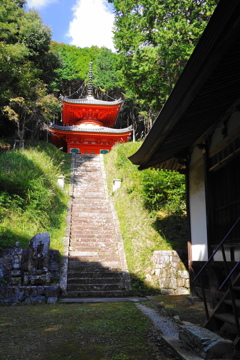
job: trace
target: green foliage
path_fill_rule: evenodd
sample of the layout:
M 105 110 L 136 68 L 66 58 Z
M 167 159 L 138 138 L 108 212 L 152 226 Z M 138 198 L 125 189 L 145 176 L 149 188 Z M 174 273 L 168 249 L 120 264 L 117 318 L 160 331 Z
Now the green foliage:
M 19 34 L 18 39 L 21 43 L 25 44 L 28 49 L 29 54 L 32 58 L 36 56 L 42 55 L 47 52 L 48 52 L 50 43 L 51 33 L 50 28 L 43 24 L 40 16 L 36 10 L 30 10 L 23 18 L 21 23 L 21 27 L 19 30 Z
M 131 143 L 123 144 L 115 148 L 116 154 L 115 167 L 127 183 L 126 189 L 128 194 L 132 196 L 141 195 L 145 207 L 151 212 L 164 211 L 170 214 L 176 213 L 180 215 L 186 213 L 185 192 L 185 180 L 184 176 L 176 172 L 164 170 L 148 169 L 140 172 L 136 166 L 131 166 L 130 162 L 127 158 L 135 152 L 136 152 L 139 147 L 140 142 Z M 128 173 L 130 169 L 131 173 Z
M 31 238 L 38 232 L 49 232 L 51 235 L 51 242 L 52 246 L 61 250 L 62 246 L 61 240 L 62 240 L 65 222 L 66 210 L 68 198 L 64 191 L 57 184 L 57 178 L 61 173 L 69 176 L 70 168 L 70 160 L 69 155 L 62 153 L 53 146 L 43 143 L 34 148 L 23 150 L 6 152 L 0 155 L 0 167 L 1 167 L 0 180 L 0 248 L 13 246 L 15 242 L 20 240 L 22 246 L 27 246 Z
M 101 51 L 101 49 L 93 45 L 91 48 L 79 48 L 75 46 L 61 43 L 51 42 L 51 49 L 55 55 L 59 57 L 60 61 L 60 66 L 55 70 L 56 78 L 54 83 L 56 91 L 59 91 L 66 96 L 70 95 L 79 88 L 80 84 L 86 80 L 89 70 L 89 62 L 94 61 Z
M 119 54 L 120 66 L 123 77 L 123 87 L 131 94 L 135 95 L 139 102 L 150 104 L 154 108 L 159 110 L 162 106 L 177 80 L 203 31 L 218 1 L 214 0 L 166 0 L 162 1 L 148 0 L 140 0 L 136 1 L 128 0 L 109 0 L 109 2 L 114 4 L 116 17 L 114 38 L 116 47 Z
M 102 50 L 96 59 L 96 70 L 94 78 L 94 82 L 95 86 L 101 88 L 101 90 L 106 92 L 109 91 L 116 89 L 119 85 L 120 80 L 119 75 L 119 73 L 117 69 L 117 58 L 118 56 L 107 49 L 102 49 Z
M 151 260 L 154 250 L 177 250 L 182 258 L 186 259 L 187 249 L 188 232 L 186 214 L 185 197 L 184 176 L 174 172 L 149 169 L 141 171 L 131 163 L 128 157 L 137 151 L 141 143 L 135 142 L 116 145 L 109 154 L 104 155 L 109 191 L 112 195 L 120 224 L 128 266 L 131 276 L 134 291 L 136 295 L 156 293 L 158 286 L 158 280 L 154 273 L 153 264 Z M 112 188 L 113 180 L 117 178 L 122 180 L 121 188 L 113 193 Z
M 93 85 L 95 93 L 99 98 L 101 97 L 100 92 L 96 92 L 99 87 L 102 92 L 107 92 L 115 90 L 118 86 L 117 55 L 105 48 L 100 48 L 93 46 L 89 48 L 79 48 L 75 46 L 51 42 L 51 48 L 55 55 L 59 57 L 60 61 L 60 65 L 56 71 L 56 77 L 54 82 L 55 90 L 60 92 L 66 96 L 70 95 L 79 89 L 78 96 L 86 96 L 86 89 L 85 85 L 87 84 L 90 62 L 93 62 Z
M 144 199 L 145 205 L 150 212 L 155 211 L 164 211 L 170 214 L 177 214 L 181 215 L 186 212 L 185 191 L 185 181 L 184 176 L 176 172 L 169 171 L 165 170 L 159 170 L 153 169 L 144 171 L 142 177 L 143 185 L 142 194 Z
M 36 11 L 32 10 L 28 12 L 22 7 L 25 1 L 13 0 L 3 0 L 0 5 L 0 81 L 1 85 L 0 102 L 0 126 L 5 130 L 8 126 L 9 120 L 14 122 L 17 137 L 21 140 L 26 137 L 26 123 L 29 131 L 34 137 L 41 127 L 43 121 L 38 121 L 39 117 L 42 119 L 46 110 L 46 100 L 44 109 L 39 106 L 40 102 L 48 95 L 51 88 L 47 86 L 53 79 L 54 71 L 59 64 L 58 58 L 54 54 L 49 51 L 50 47 L 51 32 L 49 28 L 43 24 L 40 16 Z

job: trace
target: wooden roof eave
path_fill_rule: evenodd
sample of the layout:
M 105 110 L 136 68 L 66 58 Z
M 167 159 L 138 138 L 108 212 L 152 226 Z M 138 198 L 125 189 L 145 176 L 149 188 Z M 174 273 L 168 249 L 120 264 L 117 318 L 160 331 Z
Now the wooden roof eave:
M 82 99 L 70 99 L 61 95 L 60 95 L 59 99 L 64 103 L 66 104 L 73 105 L 83 105 L 96 106 L 109 107 L 107 106 L 116 107 L 121 106 L 123 103 L 123 99 L 121 99 L 110 101 L 99 100 L 94 98 L 90 99 L 86 98 Z
M 65 130 L 58 129 L 51 127 L 49 127 L 49 131 L 54 134 L 57 134 L 63 136 L 69 136 L 80 135 L 84 136 L 88 135 L 95 136 L 111 136 L 120 137 L 129 134 L 129 136 L 132 132 L 132 127 L 130 127 L 123 129 L 119 129 L 123 131 L 118 132 L 114 132 L 110 131 L 111 127 L 110 129 L 109 127 L 109 132 L 106 127 L 104 132 L 91 131 L 90 129 L 86 131 L 74 130 L 69 131 Z
M 238 0 L 233 0 L 230 7 L 228 0 L 221 0 L 200 40 L 188 62 L 183 72 L 173 90 L 141 147 L 136 153 L 129 157 L 133 164 L 140 165 L 140 169 L 147 168 L 153 166 L 157 166 L 157 162 L 153 158 L 156 152 L 164 142 L 176 125 L 181 119 L 204 85 L 222 58 L 227 52 L 229 47 L 234 40 L 233 37 L 237 33 L 236 29 L 240 30 L 240 4 Z

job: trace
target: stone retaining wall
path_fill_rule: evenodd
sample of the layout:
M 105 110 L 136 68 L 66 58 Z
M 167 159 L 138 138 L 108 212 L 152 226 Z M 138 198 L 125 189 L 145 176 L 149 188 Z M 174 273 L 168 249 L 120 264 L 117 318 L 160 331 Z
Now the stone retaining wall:
M 11 304 L 23 303 L 27 304 L 46 303 L 54 303 L 58 301 L 60 290 L 59 285 L 39 286 L 24 286 L 18 285 L 0 284 L 0 305 Z
M 159 285 L 162 294 L 178 295 L 189 294 L 190 288 L 189 278 L 189 274 L 179 256 L 176 251 L 164 250 L 166 251 L 154 251 L 153 255 L 152 260 L 155 266 L 155 273 L 154 275 L 158 277 L 159 281 Z

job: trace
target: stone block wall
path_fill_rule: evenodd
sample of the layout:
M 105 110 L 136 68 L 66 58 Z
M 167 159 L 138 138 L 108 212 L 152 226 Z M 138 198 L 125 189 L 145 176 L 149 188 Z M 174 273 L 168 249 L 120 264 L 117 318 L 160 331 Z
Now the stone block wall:
M 163 251 L 154 251 L 152 259 L 155 268 L 154 275 L 157 276 L 159 282 L 159 286 L 162 294 L 178 295 L 189 294 L 190 289 L 189 274 L 185 266 L 181 260 L 177 252 L 169 250 L 165 250 Z

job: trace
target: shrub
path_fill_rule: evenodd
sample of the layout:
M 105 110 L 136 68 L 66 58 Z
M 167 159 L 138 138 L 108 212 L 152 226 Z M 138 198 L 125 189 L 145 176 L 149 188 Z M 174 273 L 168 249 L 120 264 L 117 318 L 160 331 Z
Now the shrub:
M 142 194 L 145 204 L 146 208 L 150 211 L 158 211 L 162 210 L 170 214 L 178 214 L 180 215 L 186 212 L 185 193 L 185 181 L 184 176 L 176 172 L 164 170 L 149 169 L 144 171 L 143 170 L 142 179 L 143 186 L 142 190 Z

